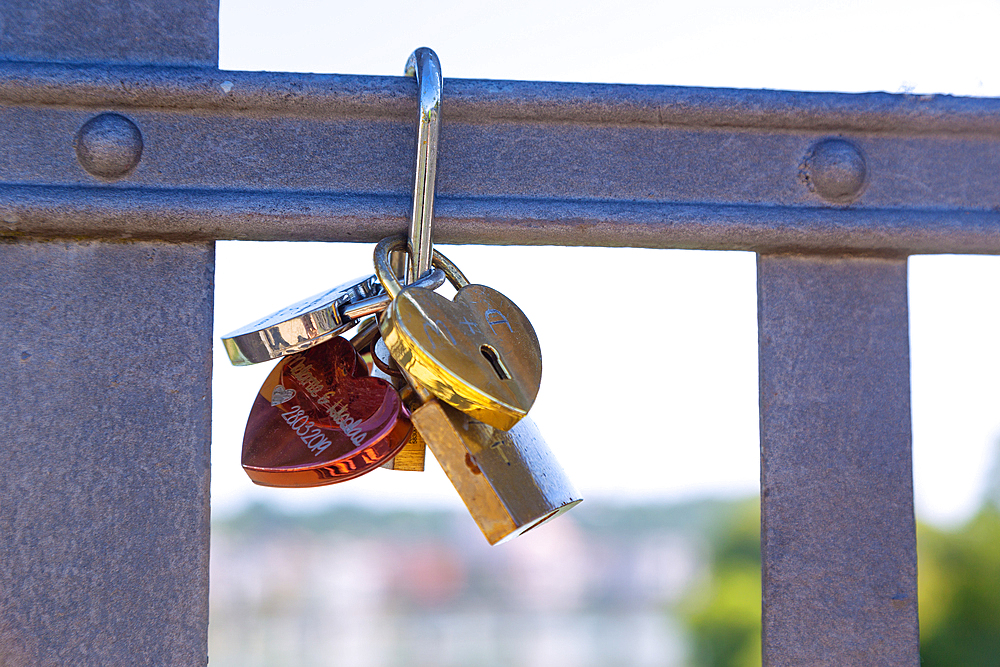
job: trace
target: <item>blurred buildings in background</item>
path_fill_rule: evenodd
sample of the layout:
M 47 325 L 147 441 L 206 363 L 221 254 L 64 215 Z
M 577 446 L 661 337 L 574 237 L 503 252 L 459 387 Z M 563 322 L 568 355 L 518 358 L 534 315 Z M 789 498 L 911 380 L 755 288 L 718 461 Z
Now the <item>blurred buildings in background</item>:
M 687 638 L 674 609 L 708 577 L 706 531 L 728 513 L 725 502 L 706 502 L 675 506 L 613 508 L 587 504 L 506 544 L 491 548 L 465 512 L 424 512 L 375 511 L 344 507 L 309 516 L 281 514 L 260 504 L 213 526 L 211 584 L 210 660 L 212 667 L 282 665 L 394 666 L 529 667 L 667 666 L 687 664 Z
M 683 504 L 610 507 L 586 503 L 556 520 L 499 547 L 489 547 L 468 515 L 460 511 L 379 511 L 342 507 L 311 515 L 285 515 L 260 504 L 213 526 L 211 578 L 210 663 L 213 667 L 313 666 L 364 667 L 632 667 L 759 667 L 761 658 L 760 531 L 758 498 L 735 501 L 714 500 Z M 925 667 L 1000 667 L 1000 466 L 996 466 L 980 510 L 967 523 L 949 528 L 918 524 L 918 551 L 921 663 Z

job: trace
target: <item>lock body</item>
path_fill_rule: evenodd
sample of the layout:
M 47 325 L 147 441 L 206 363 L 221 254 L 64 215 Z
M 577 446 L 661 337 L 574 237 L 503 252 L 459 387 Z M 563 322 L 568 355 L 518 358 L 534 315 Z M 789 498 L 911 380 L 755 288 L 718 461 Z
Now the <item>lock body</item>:
M 582 500 L 566 476 L 531 419 L 524 417 L 507 432 L 479 421 L 436 399 L 430 399 L 412 412 L 411 419 L 459 494 L 490 544 L 505 542 L 566 512 Z
M 389 300 L 378 280 L 374 275 L 352 280 L 298 302 L 223 336 L 222 340 L 228 356 L 234 365 L 250 365 L 301 352 L 320 344 L 354 327 L 362 317 L 384 310 Z M 433 290 L 444 282 L 443 272 L 433 271 L 414 283 Z
M 426 444 L 417 430 L 413 428 L 407 442 L 393 458 L 382 465 L 382 468 L 390 470 L 423 472 L 424 468 L 426 448 Z M 396 370 L 396 375 L 390 375 L 388 371 L 392 370 L 393 361 L 382 339 L 378 338 L 371 343 L 369 353 L 372 359 L 371 376 L 382 379 L 398 390 L 406 386 L 406 382 L 402 375 Z M 379 333 L 376 327 L 375 334 Z
M 382 287 L 373 275 L 349 281 L 284 308 L 222 337 L 223 344 L 233 365 L 248 365 L 303 351 L 328 340 L 353 327 L 356 323 L 342 315 L 341 309 L 344 305 L 382 293 Z
M 418 431 L 414 428 L 410 434 L 408 441 L 392 459 L 381 466 L 385 469 L 399 471 L 424 472 L 425 460 L 426 444 Z
M 457 266 L 435 250 L 433 254 L 434 266 L 440 268 L 458 292 L 451 301 L 432 291 L 415 286 L 402 287 L 391 270 L 390 253 L 407 245 L 404 237 L 387 237 L 377 245 L 373 255 L 376 275 L 392 300 L 379 323 L 383 338 L 393 358 L 402 369 L 438 398 L 496 428 L 507 430 L 526 414 L 536 398 L 541 380 L 542 362 L 539 341 L 527 317 L 510 299 L 489 287 L 471 284 Z
M 244 469 L 253 482 L 266 486 L 295 487 L 318 486 L 348 480 L 373 470 L 394 457 L 410 438 L 412 426 L 398 393 L 388 382 L 369 376 L 367 367 L 351 343 L 339 336 L 302 353 L 284 357 L 268 376 L 256 397 L 245 431 L 241 461 Z
M 451 301 L 429 290 L 413 287 L 405 288 L 394 298 L 381 322 L 382 335 L 394 360 L 439 399 L 497 428 L 509 429 L 529 411 L 540 387 L 542 369 L 541 352 L 536 334 L 524 313 L 504 295 L 484 285 L 465 285 Z

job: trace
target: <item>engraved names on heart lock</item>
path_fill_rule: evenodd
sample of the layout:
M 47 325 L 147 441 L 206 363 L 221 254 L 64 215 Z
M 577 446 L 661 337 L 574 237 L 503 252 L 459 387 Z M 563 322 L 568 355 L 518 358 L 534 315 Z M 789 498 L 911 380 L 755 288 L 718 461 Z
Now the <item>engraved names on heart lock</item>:
M 272 370 L 257 395 L 245 431 L 242 458 L 243 468 L 255 483 L 267 486 L 296 487 L 315 486 L 344 481 L 373 470 L 393 457 L 408 441 L 412 426 L 396 390 L 382 379 L 369 377 L 367 367 L 351 344 L 343 338 L 337 337 L 299 354 L 287 356 Z

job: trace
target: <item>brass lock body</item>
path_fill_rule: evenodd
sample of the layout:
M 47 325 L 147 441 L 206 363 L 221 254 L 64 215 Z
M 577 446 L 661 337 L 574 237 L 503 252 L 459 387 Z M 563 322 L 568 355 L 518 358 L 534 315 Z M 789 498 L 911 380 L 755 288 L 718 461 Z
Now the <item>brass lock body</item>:
M 409 440 L 397 454 L 389 461 L 381 466 L 382 468 L 390 470 L 400 471 L 423 472 L 425 465 L 425 459 L 426 445 L 423 439 L 417 430 L 412 429 Z
M 398 453 L 389 461 L 382 465 L 384 469 L 400 471 L 415 471 L 420 472 L 424 471 L 426 444 L 417 430 L 413 428 L 408 441 Z M 403 389 L 406 385 L 406 381 L 401 374 L 391 376 L 389 372 L 394 363 L 382 338 L 371 341 L 371 355 L 373 363 L 371 375 L 385 380 L 391 384 L 398 390 Z M 373 333 L 378 334 L 377 326 Z
M 523 418 L 507 432 L 479 421 L 436 399 L 430 399 L 412 412 L 411 419 L 463 500 L 474 519 L 491 545 L 500 544 L 555 518 L 582 501 L 529 416 Z
M 480 420 L 500 429 L 509 429 L 527 414 L 538 393 L 542 371 L 541 349 L 534 330 L 525 314 L 504 295 L 486 286 L 471 284 L 458 268 L 437 251 L 433 253 L 433 265 L 440 268 L 458 291 L 451 301 L 429 290 L 414 286 L 402 287 L 391 272 L 390 259 L 391 252 L 407 247 L 405 237 L 390 237 L 377 244 L 374 254 L 376 275 L 392 299 L 380 322 L 382 336 L 393 358 L 402 369 L 439 399 Z

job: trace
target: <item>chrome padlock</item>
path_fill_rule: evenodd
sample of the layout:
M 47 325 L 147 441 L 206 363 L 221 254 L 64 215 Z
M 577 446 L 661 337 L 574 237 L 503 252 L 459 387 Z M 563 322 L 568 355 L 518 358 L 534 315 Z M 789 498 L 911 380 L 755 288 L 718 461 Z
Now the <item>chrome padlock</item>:
M 413 284 L 403 288 L 393 274 L 390 265 L 390 252 L 406 247 L 406 239 L 401 236 L 383 239 L 376 247 L 374 254 L 375 274 L 392 299 L 380 321 L 382 335 L 395 362 L 436 397 L 481 421 L 504 430 L 509 429 L 527 414 L 536 397 L 540 385 L 542 368 L 540 346 L 533 328 L 524 313 L 504 295 L 486 286 L 471 284 L 457 267 L 437 251 L 433 251 L 433 265 L 442 270 L 458 292 L 453 301 Z
M 232 365 L 250 365 L 305 351 L 345 332 L 357 325 L 360 318 L 384 310 L 390 300 L 374 275 L 352 280 L 298 302 L 227 334 L 221 338 Z M 440 272 L 432 272 L 415 283 L 433 290 L 444 282 L 444 275 Z
M 404 401 L 425 401 L 411 412 L 411 421 L 447 475 L 489 543 L 495 545 L 512 539 L 561 515 L 582 501 L 529 416 L 523 418 L 509 431 L 497 429 L 429 396 L 420 385 L 411 385 L 412 395 L 403 391 Z
M 411 283 L 431 270 L 432 240 L 432 227 L 437 148 L 439 131 L 443 81 L 439 59 L 431 49 L 419 48 L 409 56 L 404 73 L 417 81 L 419 105 L 413 203 L 409 235 L 409 241 L 413 256 L 401 249 L 391 254 L 394 275 Z M 424 471 L 426 446 L 418 431 L 414 428 L 409 440 L 400 452 L 382 467 L 387 469 L 401 471 Z M 372 376 L 381 377 L 400 390 L 407 383 L 391 358 L 383 340 L 380 339 L 371 345 L 371 355 L 373 362 Z

